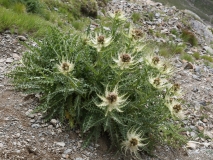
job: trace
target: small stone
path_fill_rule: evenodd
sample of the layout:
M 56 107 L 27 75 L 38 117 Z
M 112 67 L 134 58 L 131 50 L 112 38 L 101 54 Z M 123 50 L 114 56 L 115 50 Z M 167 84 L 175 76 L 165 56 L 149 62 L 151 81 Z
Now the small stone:
M 70 158 L 68 157 L 70 156 L 66 154 L 62 154 L 62 157 L 66 159 Z
M 76 160 L 83 160 L 83 158 L 79 157 L 77 158 L 74 159 Z
M 57 123 L 57 120 L 55 119 L 51 119 L 50 123 L 54 125 L 55 127 Z
M 193 150 L 194 148 L 195 150 L 197 146 L 196 142 L 192 141 L 190 141 L 188 142 L 186 147 Z
M 198 92 L 198 90 L 195 86 L 192 90 L 194 92 Z
M 3 148 L 4 146 L 1 142 L 0 144 L 0 148 Z
M 21 41 L 26 41 L 28 39 L 24 36 L 17 36 L 17 38 Z
M 209 122 L 208 121 L 205 117 L 202 121 L 205 123 Z
M 14 138 L 19 138 L 20 137 L 20 133 L 18 133 L 14 135 Z
M 194 132 L 190 132 L 191 137 L 196 137 L 198 135 Z
M 72 152 L 72 149 L 68 149 L 64 151 L 64 154 L 68 154 Z
M 185 65 L 184 69 L 193 69 L 194 68 L 192 64 L 189 62 Z
M 35 114 L 32 114 L 33 111 L 34 110 L 30 109 L 24 114 L 26 115 L 30 118 L 34 118 L 35 116 Z
M 198 126 L 198 130 L 201 131 L 205 130 L 204 129 L 204 127 L 200 126 Z
M 195 72 L 200 73 L 200 67 L 199 66 L 195 66 L 194 69 Z
M 7 58 L 6 61 L 6 63 L 12 63 L 13 61 L 13 59 L 11 58 Z
M 202 80 L 198 77 L 200 76 L 194 75 L 192 75 L 192 78 L 198 81 L 200 81 Z
M 20 58 L 21 57 L 17 54 L 15 52 L 12 56 L 15 60 L 19 60 Z
M 206 106 L 206 104 L 207 106 L 206 101 L 200 101 L 202 102 L 198 102 L 203 106 Z
M 33 128 L 39 128 L 41 126 L 38 124 L 34 124 L 30 126 Z
M 65 143 L 63 142 L 55 142 L 56 145 L 63 147 L 65 146 Z
M 0 62 L 1 63 L 5 62 L 5 59 L 2 59 L 1 57 Z

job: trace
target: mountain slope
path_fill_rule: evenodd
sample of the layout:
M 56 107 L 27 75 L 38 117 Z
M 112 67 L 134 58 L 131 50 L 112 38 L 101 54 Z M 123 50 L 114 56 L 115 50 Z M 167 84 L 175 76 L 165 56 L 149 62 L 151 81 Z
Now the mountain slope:
M 170 5 L 175 6 L 179 9 L 187 9 L 192 11 L 199 15 L 199 16 L 207 22 L 213 24 L 213 6 L 213 0 L 154 0 L 152 1 L 159 2 L 160 2 L 164 4 L 165 5 Z

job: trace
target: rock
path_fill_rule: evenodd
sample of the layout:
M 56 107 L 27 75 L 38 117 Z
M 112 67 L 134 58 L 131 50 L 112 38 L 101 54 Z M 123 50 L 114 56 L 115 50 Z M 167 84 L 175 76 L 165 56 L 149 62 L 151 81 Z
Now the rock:
M 20 58 L 21 57 L 17 54 L 15 53 L 14 52 L 12 56 L 15 60 L 19 60 Z
M 194 75 L 192 75 L 192 78 L 198 81 L 200 81 L 202 80 L 198 77 L 200 76 Z
M 35 114 L 32 114 L 33 111 L 34 110 L 30 109 L 24 114 L 26 115 L 30 118 L 34 118 L 35 116 Z
M 26 41 L 28 39 L 24 36 L 17 36 L 17 38 L 21 41 Z
M 65 143 L 63 142 L 55 142 L 56 145 L 63 147 L 65 147 Z
M 5 59 L 1 58 L 0 60 L 0 64 L 1 63 L 5 62 Z
M 213 49 L 212 48 L 208 46 L 205 46 L 202 48 L 210 54 L 213 55 Z
M 196 137 L 198 135 L 194 132 L 190 132 L 190 136 L 192 137 Z
M 34 124 L 30 126 L 33 128 L 39 128 L 41 126 L 38 124 Z
M 194 68 L 192 64 L 189 62 L 188 61 L 184 68 L 185 69 L 193 69 Z
M 195 72 L 200 74 L 200 67 L 199 66 L 195 66 L 194 69 Z
M 83 158 L 79 157 L 77 158 L 74 159 L 76 160 L 83 160 Z
M 188 142 L 186 147 L 193 150 L 197 148 L 197 143 L 199 143 L 194 141 L 190 141 Z
M 200 126 L 198 126 L 198 130 L 201 131 L 205 130 L 204 129 L 204 127 Z
M 4 146 L 1 142 L 0 144 L 0 148 L 3 148 Z
M 51 119 L 50 123 L 54 125 L 55 127 L 57 123 L 57 120 L 55 119 Z
M 64 154 L 68 154 L 72 152 L 72 149 L 68 149 L 64 151 Z
M 189 23 L 193 30 L 195 30 L 198 35 L 202 35 L 204 38 L 206 43 L 208 43 L 210 45 L 213 40 L 213 35 L 211 31 L 207 28 L 205 24 L 200 21 L 196 20 L 190 20 Z M 198 39 L 199 43 L 202 43 L 202 39 L 198 38 L 200 39 Z
M 12 63 L 13 61 L 13 59 L 11 58 L 7 58 L 6 61 L 6 63 Z

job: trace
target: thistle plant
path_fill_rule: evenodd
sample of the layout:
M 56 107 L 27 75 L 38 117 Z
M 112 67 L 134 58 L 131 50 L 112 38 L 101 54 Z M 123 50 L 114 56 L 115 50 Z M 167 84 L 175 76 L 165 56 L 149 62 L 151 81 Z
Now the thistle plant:
M 184 108 L 177 96 L 181 94 L 179 86 L 171 84 L 168 78 L 172 73 L 172 67 L 158 56 L 153 54 L 150 49 L 146 47 L 146 40 L 142 37 L 142 32 L 127 28 L 126 22 L 120 19 L 118 13 L 110 18 L 112 27 L 106 31 L 101 23 L 95 30 L 87 29 L 85 33 L 77 33 L 74 31 L 65 34 L 57 29 L 51 29 L 46 37 L 41 42 L 37 42 L 37 47 L 28 46 L 29 50 L 24 53 L 20 64 L 12 71 L 8 75 L 17 89 L 27 93 L 41 95 L 40 103 L 35 110 L 35 112 L 42 112 L 47 120 L 53 118 L 58 118 L 63 122 L 68 122 L 72 128 L 76 127 L 80 129 L 85 140 L 85 146 L 89 144 L 92 140 L 97 140 L 103 133 L 108 136 L 111 143 L 111 147 L 115 147 L 121 150 L 129 151 L 134 156 L 138 157 L 141 151 L 145 150 L 150 153 L 152 147 L 156 146 L 156 143 L 164 143 L 171 139 L 176 141 L 172 145 L 184 142 L 184 138 L 179 134 L 180 129 L 173 122 L 173 118 L 183 118 Z M 169 100 L 174 97 L 174 101 Z M 136 127 L 137 130 L 131 129 Z M 131 36 L 126 36 L 131 33 Z

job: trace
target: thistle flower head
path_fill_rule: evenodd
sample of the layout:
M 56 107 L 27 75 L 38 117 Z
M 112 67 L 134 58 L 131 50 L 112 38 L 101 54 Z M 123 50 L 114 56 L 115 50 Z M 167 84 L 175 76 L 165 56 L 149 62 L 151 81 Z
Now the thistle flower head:
M 171 86 L 170 84 L 165 78 L 161 77 L 159 75 L 155 77 L 151 76 L 150 75 L 148 80 L 150 84 L 152 84 L 153 87 L 159 89 L 163 89 L 168 87 Z
M 133 28 L 133 27 L 134 26 L 130 25 L 128 37 L 133 40 L 136 41 L 141 40 L 144 36 L 144 34 L 142 30 L 137 28 Z
M 176 100 L 172 100 L 171 102 L 168 102 L 165 104 L 169 109 L 172 115 L 173 116 L 174 116 L 180 119 L 184 119 L 185 116 L 183 112 L 183 109 L 180 103 Z
M 97 49 L 98 52 L 100 52 L 103 47 L 107 47 L 111 42 L 112 41 L 112 37 L 106 37 L 105 35 L 101 35 L 100 33 L 100 35 L 96 34 L 95 37 L 91 37 L 90 35 L 90 40 L 88 40 L 88 44 L 93 47 Z
M 182 88 L 181 90 L 180 84 L 176 83 L 174 83 L 169 90 L 171 92 L 169 93 L 177 97 L 182 97 L 183 93 Z
M 73 71 L 74 67 L 74 64 L 73 63 L 68 61 L 67 59 L 66 62 L 63 58 L 62 61 L 58 64 L 56 65 L 58 70 L 60 70 L 58 71 L 64 74 L 66 74 L 72 71 Z
M 124 13 L 122 10 L 116 10 L 112 12 L 109 12 L 110 17 L 112 17 L 112 18 L 117 20 L 124 21 L 126 20 Z
M 158 69 L 161 70 L 163 66 L 163 64 L 159 56 L 150 54 L 146 56 L 145 59 L 145 63 L 150 66 Z
M 126 154 L 127 150 L 129 150 L 132 156 L 133 153 L 137 158 L 138 154 L 137 156 L 139 148 L 144 146 L 147 144 L 143 144 L 141 141 L 145 139 L 141 138 L 141 133 L 137 133 L 139 134 L 135 133 L 138 131 L 134 130 L 129 130 L 127 133 L 127 139 L 121 143 L 122 147 L 123 148 L 124 148 Z
M 113 58 L 114 62 L 116 62 L 118 67 L 122 70 L 124 69 L 131 68 L 129 67 L 133 66 L 139 62 L 137 62 L 135 61 L 133 56 L 131 54 L 127 53 L 122 53 L 118 54 L 118 59 Z
M 160 73 L 166 75 L 171 75 L 174 71 L 174 70 L 172 66 L 168 64 L 163 62 L 161 66 L 159 68 Z
M 101 109 L 106 110 L 106 112 L 105 116 L 107 116 L 108 112 L 112 112 L 110 111 L 115 110 L 119 112 L 122 112 L 121 108 L 125 106 L 126 105 L 125 101 L 126 103 L 127 98 L 124 98 L 125 95 L 119 95 L 118 90 L 118 86 L 116 85 L 112 92 L 108 91 L 108 86 L 107 86 L 105 91 L 105 95 L 103 96 L 98 95 L 98 96 L 102 101 L 102 103 L 98 104 L 95 105 L 101 108 Z

